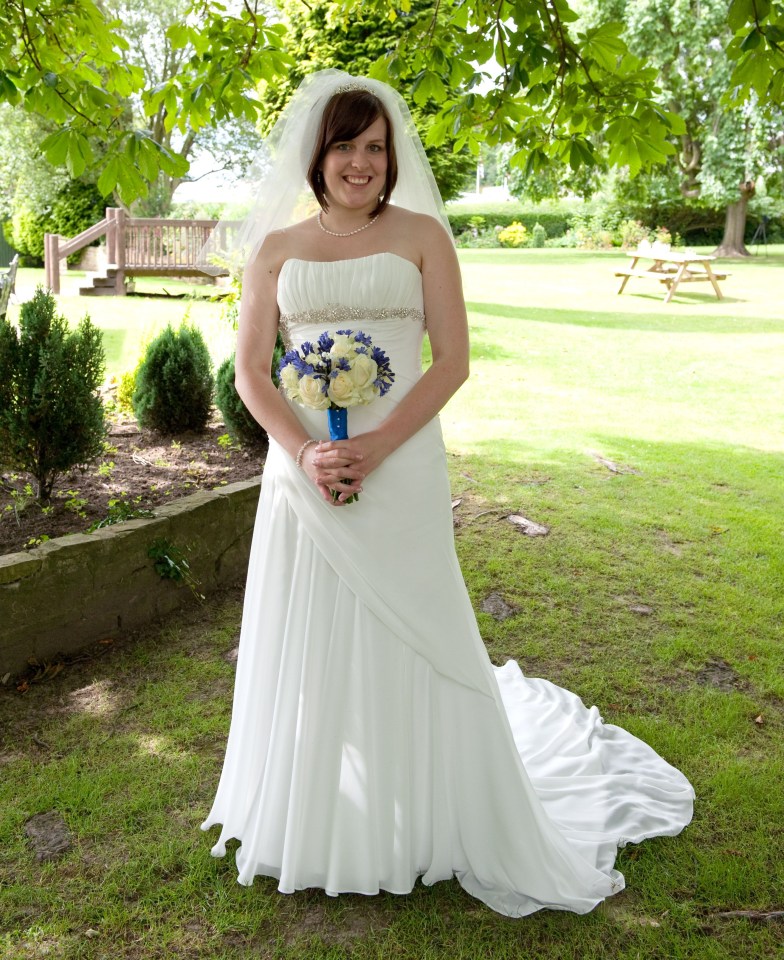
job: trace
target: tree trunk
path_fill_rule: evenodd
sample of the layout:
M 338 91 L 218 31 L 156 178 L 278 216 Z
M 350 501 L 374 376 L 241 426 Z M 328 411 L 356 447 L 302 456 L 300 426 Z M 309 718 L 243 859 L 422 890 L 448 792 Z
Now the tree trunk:
M 713 256 L 735 258 L 751 256 L 744 243 L 748 201 L 755 194 L 755 186 L 753 181 L 748 180 L 740 184 L 740 199 L 728 205 L 726 213 L 724 235 L 721 243 L 713 252 Z

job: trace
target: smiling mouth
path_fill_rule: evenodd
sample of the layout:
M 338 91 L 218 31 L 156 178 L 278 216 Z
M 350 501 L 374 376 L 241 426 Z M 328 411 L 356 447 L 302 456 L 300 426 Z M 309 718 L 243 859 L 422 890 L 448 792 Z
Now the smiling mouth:
M 371 177 L 367 176 L 363 177 L 358 177 L 346 176 L 344 179 L 349 183 L 355 185 L 365 185 L 370 182 Z

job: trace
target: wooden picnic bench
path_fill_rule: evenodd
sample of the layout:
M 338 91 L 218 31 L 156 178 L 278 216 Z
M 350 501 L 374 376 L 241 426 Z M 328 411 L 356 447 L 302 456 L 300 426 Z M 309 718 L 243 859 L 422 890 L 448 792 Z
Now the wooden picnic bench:
M 0 274 L 0 319 L 6 315 L 10 296 L 14 291 L 16 275 L 18 267 L 19 256 L 17 253 L 12 260 L 7 271 L 3 274 Z
M 699 254 L 692 250 L 674 251 L 666 244 L 640 245 L 636 251 L 627 251 L 627 255 L 633 259 L 630 266 L 615 272 L 615 276 L 623 278 L 617 294 L 622 293 L 630 277 L 652 279 L 665 285 L 668 289 L 663 302 L 669 303 L 680 284 L 685 282 L 710 281 L 718 299 L 723 299 L 718 282 L 727 278 L 730 274 L 725 272 L 715 273 L 710 265 L 716 258 L 711 255 Z M 639 266 L 640 261 L 646 261 L 646 265 Z M 647 261 L 653 261 L 648 266 Z

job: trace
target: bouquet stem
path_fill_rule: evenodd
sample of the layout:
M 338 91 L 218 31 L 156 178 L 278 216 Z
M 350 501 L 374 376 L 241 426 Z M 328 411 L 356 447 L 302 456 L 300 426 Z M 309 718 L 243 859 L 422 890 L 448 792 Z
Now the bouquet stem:
M 348 410 L 345 408 L 328 408 L 327 412 L 328 426 L 331 440 L 339 440 L 348 439 Z M 344 501 L 347 504 L 358 500 L 358 494 L 353 494 Z M 333 502 L 337 500 L 340 494 L 337 491 L 331 490 Z

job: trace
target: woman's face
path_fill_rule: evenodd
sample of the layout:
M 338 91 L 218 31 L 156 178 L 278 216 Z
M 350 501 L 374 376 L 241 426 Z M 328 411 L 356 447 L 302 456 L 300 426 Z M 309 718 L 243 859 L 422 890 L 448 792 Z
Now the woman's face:
M 384 190 L 388 159 L 386 148 L 387 126 L 383 117 L 378 117 L 368 128 L 351 140 L 335 142 L 328 147 L 323 159 L 322 166 L 326 197 L 330 207 L 343 207 L 353 210 L 372 209 L 376 206 L 379 196 Z

